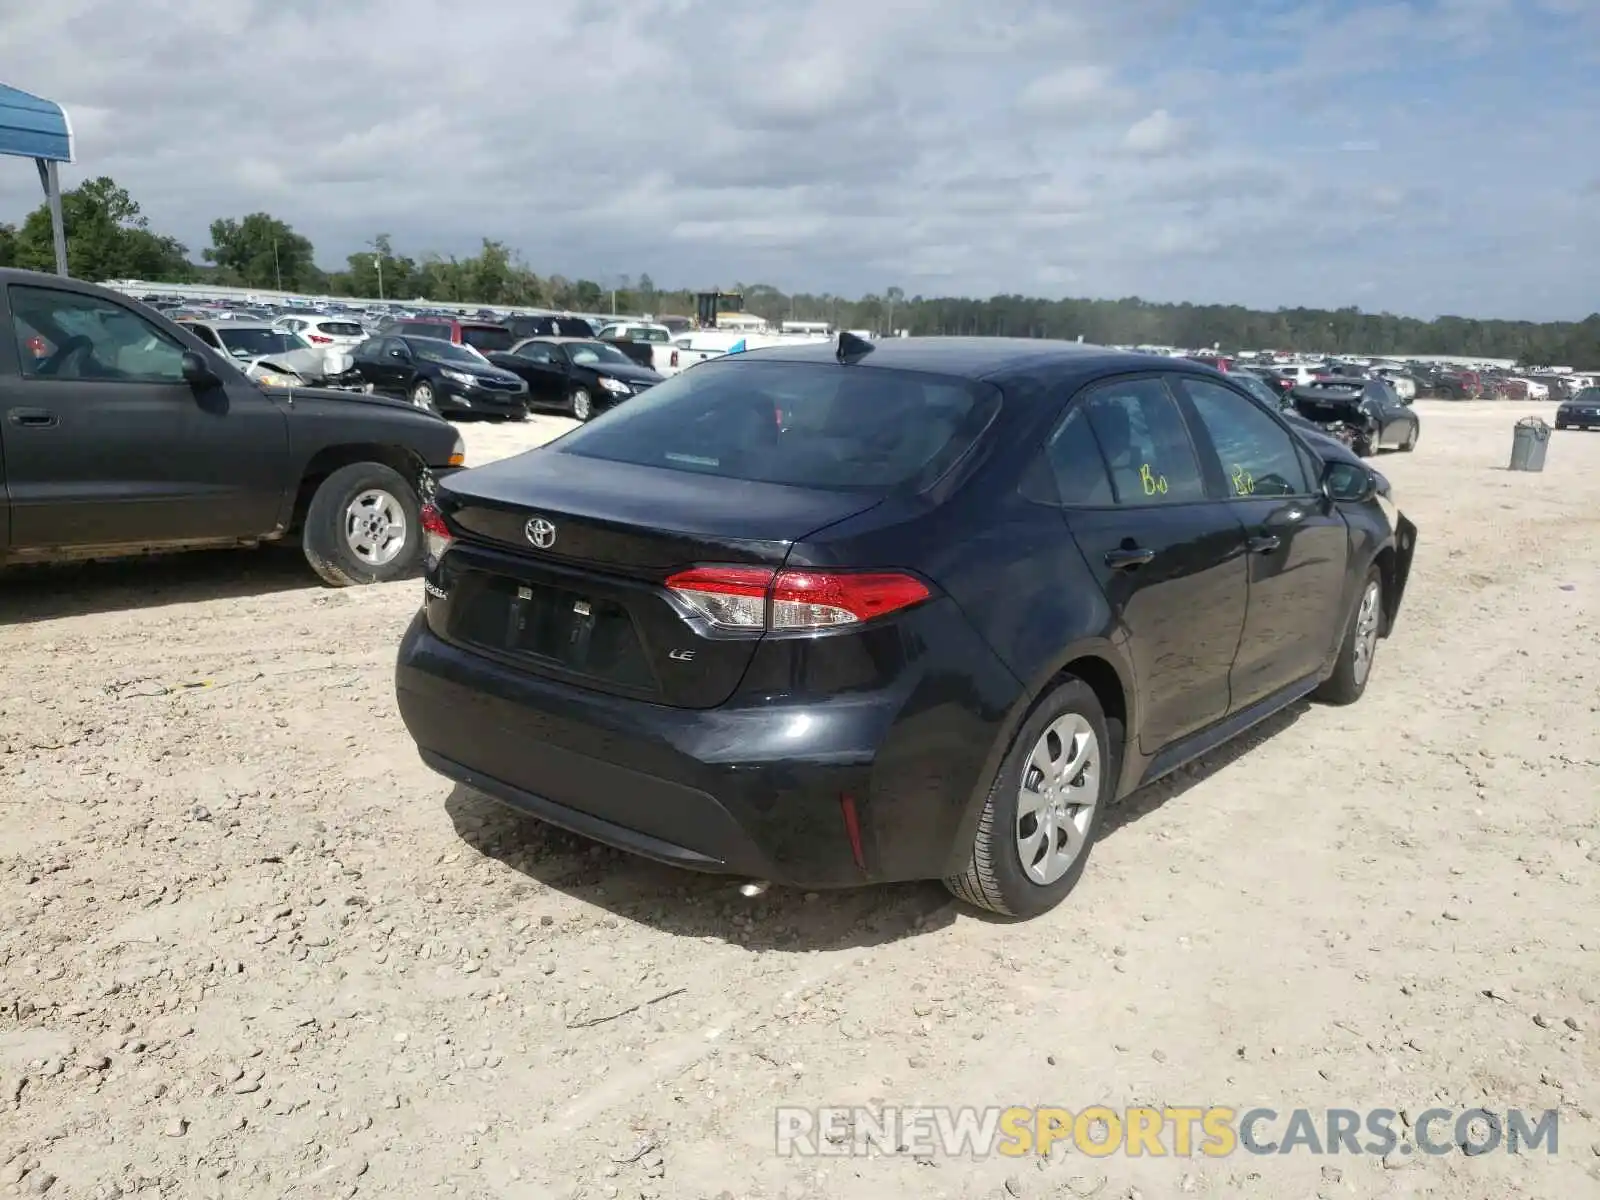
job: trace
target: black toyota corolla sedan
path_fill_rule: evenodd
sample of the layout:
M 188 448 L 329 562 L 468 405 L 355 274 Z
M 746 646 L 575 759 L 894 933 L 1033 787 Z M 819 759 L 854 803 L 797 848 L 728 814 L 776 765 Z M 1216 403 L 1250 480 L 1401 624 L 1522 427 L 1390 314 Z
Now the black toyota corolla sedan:
M 960 897 L 1002 913 L 1028 917 L 1056 905 L 1077 882 L 1108 805 L 1307 695 L 1346 704 L 1360 697 L 1405 591 L 1416 535 L 1380 476 L 1332 439 L 1302 436 L 1211 368 L 1075 344 L 997 339 L 891 339 L 875 346 L 846 335 L 837 342 L 748 351 L 686 371 L 543 448 L 444 479 L 423 521 L 428 540 L 424 606 L 403 638 L 397 669 L 398 708 L 425 761 L 438 771 L 538 818 L 670 864 L 810 888 L 939 877 Z

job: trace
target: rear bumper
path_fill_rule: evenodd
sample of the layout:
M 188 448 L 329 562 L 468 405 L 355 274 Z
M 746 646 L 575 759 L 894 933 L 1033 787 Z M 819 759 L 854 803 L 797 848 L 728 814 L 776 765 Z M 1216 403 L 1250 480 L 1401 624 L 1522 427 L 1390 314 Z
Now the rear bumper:
M 454 646 L 435 635 L 420 612 L 402 640 L 396 671 L 397 702 L 404 722 L 428 767 L 530 815 L 624 850 L 687 869 L 764 879 L 792 887 L 825 888 L 944 876 L 961 848 L 954 845 L 1009 691 L 995 694 L 994 711 L 929 705 L 930 690 L 949 696 L 947 680 L 923 676 L 886 691 L 832 695 L 812 703 L 775 701 L 755 694 L 711 710 L 683 709 L 600 693 L 522 671 Z M 856 816 L 853 837 L 843 797 Z

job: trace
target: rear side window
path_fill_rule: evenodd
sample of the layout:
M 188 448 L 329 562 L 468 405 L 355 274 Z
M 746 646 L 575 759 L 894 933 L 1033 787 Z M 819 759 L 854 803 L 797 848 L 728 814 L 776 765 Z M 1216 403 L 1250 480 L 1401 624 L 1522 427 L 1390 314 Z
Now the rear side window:
M 463 325 L 461 329 L 461 338 L 463 343 L 483 352 L 509 351 L 513 344 L 513 338 L 509 330 L 498 326 Z
M 1095 387 L 1085 395 L 1082 404 L 1107 465 L 1118 505 L 1136 506 L 1204 501 L 1205 487 L 1197 456 L 1177 404 L 1160 379 L 1118 380 Z
M 1046 444 L 1045 457 L 1055 482 L 1055 489 L 1061 505 L 1095 507 L 1113 505 L 1114 497 L 1109 476 L 1083 406 L 1074 406 Z
M 999 407 L 1000 395 L 993 386 L 945 377 L 836 364 L 751 361 L 734 357 L 679 374 L 561 439 L 558 452 L 726 478 L 844 491 L 885 492 L 904 486 L 924 486 L 941 476 L 985 429 Z

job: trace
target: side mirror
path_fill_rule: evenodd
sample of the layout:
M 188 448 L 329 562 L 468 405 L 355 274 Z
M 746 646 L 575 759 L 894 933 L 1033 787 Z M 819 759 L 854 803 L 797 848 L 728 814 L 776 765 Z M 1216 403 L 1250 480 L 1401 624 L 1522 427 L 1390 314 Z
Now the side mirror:
M 181 368 L 182 377 L 191 386 L 197 389 L 203 389 L 216 386 L 221 382 L 219 377 L 200 355 L 190 352 L 185 352 L 182 357 Z
M 1323 493 L 1329 500 L 1337 502 L 1363 502 L 1371 499 L 1377 493 L 1377 479 L 1369 469 L 1353 464 L 1335 460 L 1326 466 L 1321 483 Z

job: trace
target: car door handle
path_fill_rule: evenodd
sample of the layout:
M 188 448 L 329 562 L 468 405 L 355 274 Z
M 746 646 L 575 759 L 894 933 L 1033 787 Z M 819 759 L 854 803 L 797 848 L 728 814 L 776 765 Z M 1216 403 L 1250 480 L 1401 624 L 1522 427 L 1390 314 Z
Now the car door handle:
M 1263 554 L 1272 553 L 1281 546 L 1281 539 L 1274 535 L 1264 535 L 1250 538 L 1247 542 L 1247 549 L 1250 553 Z
M 1104 556 L 1105 565 L 1112 570 L 1126 570 L 1147 564 L 1155 558 L 1155 551 L 1143 548 L 1127 547 L 1108 551 Z
M 59 416 L 48 410 L 32 408 L 17 407 L 9 410 L 7 415 L 10 422 L 18 426 L 33 427 L 51 427 L 59 424 Z

